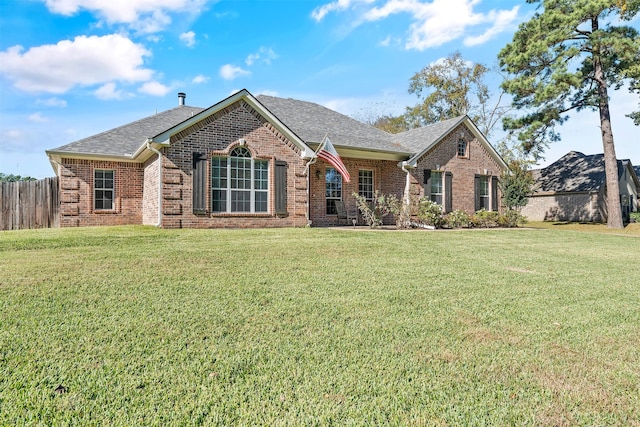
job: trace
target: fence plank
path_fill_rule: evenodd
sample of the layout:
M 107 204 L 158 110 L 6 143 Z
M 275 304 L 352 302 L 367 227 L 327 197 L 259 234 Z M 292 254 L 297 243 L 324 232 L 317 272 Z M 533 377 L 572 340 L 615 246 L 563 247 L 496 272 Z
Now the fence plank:
M 58 177 L 34 181 L 8 182 L 0 182 L 0 230 L 10 230 L 30 228 L 44 228 L 59 227 L 59 184 Z

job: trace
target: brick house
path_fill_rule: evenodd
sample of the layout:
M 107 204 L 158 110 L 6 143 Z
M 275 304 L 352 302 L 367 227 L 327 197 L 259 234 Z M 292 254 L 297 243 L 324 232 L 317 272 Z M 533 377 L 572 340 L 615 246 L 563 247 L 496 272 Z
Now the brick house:
M 529 197 L 528 203 L 522 210 L 522 214 L 531 220 L 540 221 L 564 221 L 607 222 L 606 180 L 603 154 L 588 155 L 575 151 L 571 151 L 547 167 L 532 171 L 536 182 L 534 194 Z M 640 181 L 633 166 L 629 160 L 618 160 L 618 175 L 620 191 L 620 201 L 624 220 L 629 220 L 629 213 L 638 211 L 638 196 L 640 192 Z
M 441 204 L 445 212 L 460 209 L 471 213 L 479 209 L 499 210 L 498 176 L 507 165 L 466 115 L 395 135 L 389 134 L 314 103 L 262 95 L 255 97 L 244 89 L 206 109 L 185 105 L 185 95 L 180 93 L 177 107 L 114 129 L 47 151 L 51 163 L 60 180 L 61 212 L 60 223 L 62 227 L 131 224 L 154 225 L 169 228 L 191 227 L 196 228 L 247 227 L 328 226 L 337 224 L 335 202 L 340 199 L 352 213 L 356 208 L 353 191 L 371 199 L 376 190 L 385 194 L 427 196 Z M 332 166 L 316 156 L 315 151 L 326 134 L 330 137 L 352 178 L 348 184 Z

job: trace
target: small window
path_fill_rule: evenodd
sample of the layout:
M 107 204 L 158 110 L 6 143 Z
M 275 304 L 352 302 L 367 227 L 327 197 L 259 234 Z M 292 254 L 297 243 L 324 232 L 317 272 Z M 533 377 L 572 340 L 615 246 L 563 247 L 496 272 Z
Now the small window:
M 337 214 L 335 203 L 337 201 L 342 200 L 342 176 L 338 173 L 336 169 L 332 168 L 327 168 L 325 177 L 326 197 L 326 214 L 331 215 Z
M 443 200 L 443 179 L 442 181 L 443 172 L 433 171 L 432 170 L 430 180 L 430 200 L 442 206 Z
M 358 189 L 358 194 L 363 197 L 368 201 L 373 201 L 374 194 L 374 190 L 373 171 L 369 170 L 359 170 Z
M 457 151 L 457 156 L 460 157 L 468 157 L 467 148 L 467 143 L 464 139 L 460 139 L 458 140 Z
M 480 176 L 479 196 L 480 204 L 480 209 L 490 210 L 490 203 L 489 180 L 490 176 Z
M 94 172 L 94 210 L 113 210 L 114 194 L 114 170 L 108 170 L 96 169 Z

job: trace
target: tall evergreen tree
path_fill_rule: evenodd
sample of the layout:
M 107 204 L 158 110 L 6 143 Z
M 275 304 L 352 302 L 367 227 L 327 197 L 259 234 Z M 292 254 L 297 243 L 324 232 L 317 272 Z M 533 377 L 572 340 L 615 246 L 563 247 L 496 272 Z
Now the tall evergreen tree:
M 513 39 L 499 54 L 500 66 L 512 76 L 501 85 L 505 91 L 513 95 L 513 105 L 524 113 L 519 118 L 506 118 L 503 122 L 506 129 L 516 133 L 527 151 L 542 152 L 548 143 L 560 139 L 554 127 L 565 122 L 569 111 L 588 109 L 598 111 L 604 151 L 608 209 L 608 228 L 623 228 L 619 194 L 617 163 L 610 117 L 608 88 L 618 89 L 627 84 L 631 92 L 640 93 L 640 37 L 637 29 L 622 23 L 634 18 L 640 10 L 640 0 L 527 0 L 528 3 L 539 3 L 538 10 L 532 18 L 520 26 Z M 629 116 L 640 125 L 639 112 L 630 112 Z

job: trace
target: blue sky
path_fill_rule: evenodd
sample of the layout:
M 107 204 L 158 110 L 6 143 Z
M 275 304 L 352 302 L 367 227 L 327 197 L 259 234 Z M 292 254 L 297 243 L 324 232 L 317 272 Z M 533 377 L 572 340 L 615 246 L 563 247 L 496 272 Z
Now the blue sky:
M 255 95 L 262 93 L 316 102 L 361 120 L 385 114 L 398 114 L 419 100 L 407 92 L 410 77 L 424 67 L 458 50 L 465 59 L 495 66 L 497 53 L 512 37 L 519 23 L 531 16 L 533 8 L 525 2 L 497 0 L 325 0 L 1 0 L 0 5 L 0 172 L 40 178 L 54 175 L 44 151 L 176 106 L 178 91 L 186 92 L 188 105 L 207 107 L 244 87 Z M 548 164 L 572 149 L 590 154 L 602 152 L 597 114 L 585 112 L 573 116 L 561 129 L 562 142 L 552 144 L 542 165 Z M 612 96 L 612 122 L 618 157 L 640 164 L 640 129 L 624 116 L 638 106 L 638 98 L 621 89 Z M 488 80 L 498 92 L 498 78 Z

